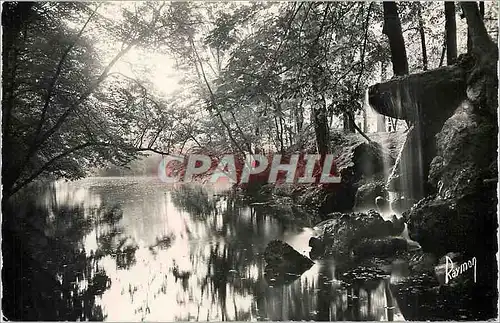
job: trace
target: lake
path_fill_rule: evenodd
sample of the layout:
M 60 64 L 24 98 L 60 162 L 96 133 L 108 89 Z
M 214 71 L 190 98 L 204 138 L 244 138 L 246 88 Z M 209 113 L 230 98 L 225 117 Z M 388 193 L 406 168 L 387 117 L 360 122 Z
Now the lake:
M 4 315 L 10 319 L 138 321 L 276 320 L 404 320 L 388 289 L 386 280 L 351 286 L 343 284 L 336 276 L 336 265 L 333 260 L 315 261 L 315 265 L 295 280 L 280 285 L 266 278 L 263 254 L 268 242 L 275 239 L 283 240 L 306 256 L 309 252 L 308 242 L 319 219 L 296 214 L 288 209 L 252 204 L 223 188 L 198 185 L 169 186 L 152 177 L 102 177 L 70 182 L 59 181 L 47 188 L 34 192 L 28 197 L 20 198 L 4 211 L 4 299 Z

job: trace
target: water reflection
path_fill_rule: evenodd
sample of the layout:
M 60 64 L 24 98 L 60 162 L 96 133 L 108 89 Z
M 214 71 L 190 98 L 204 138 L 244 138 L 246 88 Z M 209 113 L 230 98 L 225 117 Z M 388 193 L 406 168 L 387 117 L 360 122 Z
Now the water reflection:
M 26 320 L 104 320 L 105 316 L 96 298 L 110 287 L 110 279 L 99 264 L 96 257 L 87 255 L 82 242 L 85 236 L 92 228 L 91 220 L 85 216 L 82 208 L 69 206 L 46 208 L 34 207 L 24 214 L 6 205 L 3 210 L 2 247 L 4 264 L 2 274 L 4 294 L 2 301 L 4 315 L 9 319 Z
M 38 252 L 40 258 L 29 261 L 41 267 L 31 278 L 31 271 L 26 269 L 20 276 L 10 270 L 7 276 L 22 280 L 22 276 L 28 276 L 30 286 L 10 286 L 11 291 L 24 292 L 8 299 L 22 301 L 9 305 L 11 318 L 48 320 L 103 319 L 115 321 L 263 320 L 383 320 L 402 319 L 396 306 L 388 296 L 387 282 L 382 280 L 366 284 L 346 284 L 337 280 L 334 261 L 320 261 L 301 276 L 271 287 L 265 279 L 265 264 L 263 253 L 268 242 L 275 239 L 282 239 L 303 254 L 309 254 L 308 240 L 312 233 L 311 227 L 318 220 L 301 217 L 299 222 L 294 214 L 278 214 L 272 209 L 264 207 L 248 207 L 236 197 L 215 190 L 193 186 L 167 187 L 152 178 L 132 178 L 93 178 L 73 183 L 59 183 L 37 198 L 36 206 L 26 206 L 26 213 L 37 214 L 24 222 L 37 224 L 43 235 L 55 240 L 59 249 L 52 251 L 52 243 Z M 58 285 L 36 283 L 44 275 L 56 278 Z M 26 290 L 41 291 L 26 300 Z M 57 294 L 57 301 L 43 296 L 47 293 Z M 13 258 L 21 251 L 12 249 L 8 259 Z M 25 248 L 23 255 L 36 253 L 34 249 Z M 13 234 L 7 245 L 13 245 L 17 235 Z M 33 302 L 28 312 L 22 310 Z M 16 231 L 31 233 L 34 229 Z M 17 209 L 10 214 L 23 213 Z M 53 309 L 45 312 L 41 308 Z

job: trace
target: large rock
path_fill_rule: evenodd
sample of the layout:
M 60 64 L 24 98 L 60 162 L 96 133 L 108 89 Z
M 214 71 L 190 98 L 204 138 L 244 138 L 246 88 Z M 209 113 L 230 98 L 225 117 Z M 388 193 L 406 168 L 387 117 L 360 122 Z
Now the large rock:
M 455 112 L 445 123 L 442 129 L 436 136 L 437 155 L 433 160 L 430 168 L 429 181 L 437 188 L 438 196 L 445 199 L 453 197 L 458 197 L 468 193 L 477 192 L 485 179 L 497 178 L 498 174 L 497 163 L 497 131 L 496 120 L 475 114 L 472 106 L 468 101 L 464 101 Z
M 382 178 L 388 175 L 384 173 L 395 163 L 389 151 L 385 149 L 379 144 L 375 142 L 370 143 L 360 143 L 342 152 L 336 162 L 340 172 L 342 180 L 340 184 L 330 185 L 326 187 L 327 194 L 320 210 L 325 214 L 333 212 L 349 212 L 354 209 L 358 187 L 368 182 Z
M 298 276 L 311 267 L 315 263 L 298 252 L 285 242 L 278 240 L 273 240 L 268 245 L 264 253 L 264 258 L 267 263 L 266 272 L 270 272 L 275 276 L 280 276 L 291 275 L 295 277 Z
M 361 259 L 371 257 L 392 257 L 403 251 L 407 251 L 409 246 L 407 240 L 401 237 L 390 236 L 386 237 L 372 239 L 364 239 L 354 246 L 353 251 L 356 258 Z
M 376 182 L 371 182 L 363 185 L 359 187 L 356 193 L 355 199 L 355 203 L 354 210 L 361 210 L 374 209 L 376 208 L 375 201 L 376 198 L 379 197 L 386 199 L 388 198 L 388 193 L 385 188 L 385 183 L 381 181 Z
M 369 102 L 373 109 L 386 116 L 407 120 L 413 122 L 413 127 L 408 135 L 404 146 L 399 156 L 394 170 L 389 181 L 388 190 L 402 193 L 406 198 L 419 200 L 428 194 L 433 193 L 427 182 L 429 171 L 429 165 L 436 154 L 435 145 L 435 136 L 441 129 L 443 124 L 453 113 L 456 108 L 466 97 L 466 73 L 470 64 L 470 59 L 461 59 L 458 64 L 420 73 L 394 78 L 385 82 L 369 87 Z
M 496 233 L 497 225 L 497 195 L 496 186 L 497 178 L 496 156 L 497 132 L 495 120 L 473 113 L 471 105 L 465 101 L 446 122 L 438 135 L 436 145 L 438 153 L 431 165 L 429 177 L 429 181 L 436 186 L 437 194 L 422 200 L 406 213 L 410 237 L 419 243 L 425 251 L 434 253 L 439 257 L 449 252 L 456 251 L 469 255 L 483 255 L 487 253 L 495 253 L 497 249 Z
M 395 199 L 391 202 L 391 208 L 394 213 L 398 214 L 402 214 L 410 209 L 414 205 L 418 202 L 417 200 L 409 198 L 403 196 Z
M 362 177 L 366 178 L 370 178 L 377 174 L 384 172 L 385 168 L 385 165 L 390 165 L 394 164 L 389 152 L 383 149 L 381 145 L 375 142 L 369 143 L 362 143 L 355 147 L 353 151 L 352 160 L 354 167 L 354 172 L 358 178 Z
M 373 210 L 364 213 L 358 212 L 342 214 L 343 213 L 334 213 L 329 215 L 332 219 L 322 222 L 318 228 L 319 233 L 318 237 L 311 238 L 310 245 L 312 247 L 311 254 L 317 257 L 326 256 L 345 256 L 350 257 L 354 247 L 364 239 L 370 239 L 390 236 L 401 232 L 400 225 L 396 225 L 390 221 L 384 221 L 380 214 Z
M 431 252 L 441 256 L 452 251 L 458 251 L 473 255 L 486 252 L 496 252 L 497 248 L 496 234 L 497 222 L 495 206 L 497 202 L 496 191 L 491 189 L 467 195 L 456 199 L 443 199 L 430 197 L 422 200 L 409 211 L 405 216 L 408 222 L 408 229 L 410 238 L 418 242 L 425 252 Z
M 460 65 L 455 66 L 448 66 L 433 70 L 400 77 L 396 77 L 386 82 L 373 85 L 369 87 L 369 102 L 373 109 L 379 113 L 394 118 L 415 121 L 419 118 L 419 114 L 424 114 L 434 120 L 441 119 L 441 125 L 446 118 L 442 119 L 443 115 L 451 114 L 460 101 L 464 99 L 466 95 L 466 70 Z M 440 106 L 440 110 L 435 108 Z
M 337 184 L 333 184 L 325 187 L 325 193 L 320 209 L 321 213 L 326 214 L 333 212 L 348 212 L 352 210 L 354 206 L 356 191 L 357 189 L 356 184 L 360 177 L 355 172 L 353 166 L 344 168 L 340 171 L 341 177 L 341 183 Z

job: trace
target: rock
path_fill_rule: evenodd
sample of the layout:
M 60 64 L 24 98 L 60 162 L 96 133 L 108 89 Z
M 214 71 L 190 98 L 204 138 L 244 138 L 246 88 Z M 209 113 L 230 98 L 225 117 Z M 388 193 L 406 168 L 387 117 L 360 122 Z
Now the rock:
M 383 115 L 395 118 L 413 121 L 417 118 L 419 108 L 424 110 L 419 112 L 428 115 L 432 121 L 442 124 L 451 114 L 459 102 L 465 98 L 466 94 L 466 79 L 465 70 L 459 66 L 447 66 L 441 68 L 399 77 L 395 77 L 385 82 L 370 86 L 368 91 L 369 97 L 369 103 L 374 110 Z
M 409 210 L 412 206 L 418 202 L 418 201 L 414 199 L 407 198 L 403 197 L 395 199 L 395 200 L 391 202 L 391 208 L 393 212 L 400 215 Z
M 411 121 L 415 124 L 408 134 L 404 145 L 393 172 L 390 177 L 388 191 L 402 192 L 405 197 L 419 200 L 431 192 L 427 182 L 429 171 L 429 165 L 436 154 L 434 137 L 441 129 L 443 124 L 453 113 L 456 108 L 466 97 L 466 70 L 461 66 L 455 65 L 401 77 L 397 77 L 383 83 L 377 84 L 369 88 L 369 104 L 378 112 L 387 116 Z
M 377 208 L 378 212 L 382 213 L 386 213 L 390 212 L 390 205 L 387 199 L 384 198 L 380 196 L 377 196 L 375 199 L 375 204 Z
M 357 258 L 378 257 L 390 257 L 394 256 L 399 252 L 408 250 L 408 245 L 407 240 L 401 237 L 396 237 L 391 236 L 387 237 L 372 239 L 364 239 L 354 246 L 353 250 L 354 254 Z
M 467 79 L 467 98 L 473 103 L 476 108 L 476 110 L 482 113 L 488 113 L 496 117 L 498 105 L 498 76 L 496 72 L 497 69 L 498 53 L 497 45 L 493 45 L 494 53 L 481 53 L 483 57 L 479 58 L 475 55 L 469 55 L 470 57 L 469 70 L 471 71 Z
M 301 275 L 306 270 L 310 268 L 314 263 L 313 261 L 299 253 L 288 244 L 279 240 L 273 240 L 268 244 L 264 253 L 264 258 L 269 267 L 269 271 L 272 271 L 276 273 L 288 273 Z
M 495 253 L 497 249 L 496 234 L 497 225 L 496 210 L 496 190 L 484 190 L 484 192 L 478 192 L 454 199 L 445 200 L 432 197 L 421 200 L 405 216 L 408 220 L 408 229 L 410 238 L 418 242 L 424 251 L 434 253 L 440 257 L 448 252 L 458 250 L 467 254 L 476 255 L 487 253 Z
M 472 105 L 465 101 L 444 124 L 441 131 L 436 136 L 437 155 L 432 161 L 429 174 L 429 181 L 437 190 L 439 197 L 444 198 L 456 197 L 480 190 L 484 179 L 494 178 L 498 177 L 497 162 L 497 131 L 496 120 L 474 114 Z
M 326 193 L 320 207 L 321 213 L 326 214 L 333 212 L 347 212 L 351 211 L 355 203 L 356 187 L 356 183 L 358 180 L 358 175 L 354 172 L 354 167 L 350 166 L 345 168 L 340 171 L 341 175 L 341 183 L 337 184 L 329 185 L 325 188 Z
M 385 172 L 385 165 L 392 165 L 394 162 L 391 157 L 389 152 L 384 150 L 381 145 L 375 142 L 369 143 L 362 143 L 355 147 L 353 151 L 352 161 L 354 165 L 354 171 L 357 177 L 371 178 L 376 174 Z
M 343 213 L 335 213 L 330 215 L 333 219 L 326 221 L 321 224 L 321 231 L 315 239 L 319 239 L 321 243 L 315 240 L 311 243 L 313 247 L 310 253 L 316 255 L 320 252 L 313 246 L 324 246 L 324 256 L 329 256 L 333 255 L 340 256 L 350 256 L 353 247 L 363 239 L 383 237 L 392 235 L 394 228 L 392 221 L 385 221 L 375 210 L 371 210 L 366 213 L 359 212 L 342 214 Z
M 393 234 L 391 235 L 400 235 L 404 231 L 406 222 L 405 223 L 405 219 L 403 217 L 397 218 L 397 217 L 394 213 L 391 220 L 393 229 L 391 233 Z
M 358 187 L 367 181 L 377 179 L 384 178 L 384 173 L 394 162 L 389 151 L 383 149 L 381 145 L 375 142 L 367 143 L 363 142 L 343 150 L 339 157 L 337 166 L 340 170 L 340 174 L 342 179 L 340 184 L 326 185 L 325 187 L 327 194 L 321 206 L 321 212 L 325 214 L 333 212 L 351 212 L 355 206 Z M 377 191 L 378 195 L 384 195 L 383 191 Z M 363 197 L 359 196 L 358 200 L 362 203 Z M 368 203 L 373 204 L 374 198 Z
M 441 131 L 436 137 L 436 145 L 438 154 L 431 164 L 429 176 L 429 182 L 436 186 L 437 193 L 420 201 L 409 211 L 404 215 L 407 219 L 410 238 L 418 242 L 426 252 L 433 252 L 439 257 L 451 251 L 457 251 L 472 256 L 485 256 L 489 253 L 495 253 L 497 249 L 496 234 L 497 224 L 497 202 L 496 181 L 487 181 L 493 177 L 497 177 L 496 158 L 497 144 L 496 139 L 497 135 L 496 126 L 493 121 L 486 117 L 473 113 L 471 105 L 465 101 L 446 122 Z
M 311 248 L 311 252 L 310 256 L 312 259 L 316 259 L 320 257 L 324 254 L 325 250 L 325 245 L 322 240 L 316 237 L 311 237 L 309 241 L 309 245 Z
M 388 194 L 385 188 L 385 182 L 372 182 L 363 185 L 359 187 L 356 193 L 355 198 L 355 203 L 354 208 L 357 210 L 364 210 L 373 209 L 376 207 L 375 202 L 377 197 L 381 197 L 387 200 Z

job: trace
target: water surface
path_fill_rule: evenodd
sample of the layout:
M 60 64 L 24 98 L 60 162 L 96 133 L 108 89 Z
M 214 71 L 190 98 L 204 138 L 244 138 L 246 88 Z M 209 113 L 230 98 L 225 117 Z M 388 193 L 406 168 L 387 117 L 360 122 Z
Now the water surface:
M 308 241 L 318 220 L 311 216 L 303 216 L 282 208 L 249 204 L 219 188 L 193 185 L 173 187 L 164 185 L 152 177 L 90 178 L 75 182 L 56 182 L 51 188 L 39 191 L 33 200 L 22 200 L 6 212 L 15 215 L 16 221 L 4 221 L 8 229 L 5 243 L 16 247 L 4 250 L 6 262 L 13 264 L 3 273 L 7 280 L 4 307 L 6 318 L 50 320 L 98 320 L 120 321 L 295 320 L 403 320 L 396 303 L 389 299 L 386 280 L 348 286 L 337 280 L 334 261 L 317 261 L 313 267 L 292 282 L 281 286 L 265 279 L 263 253 L 268 242 L 274 239 L 284 240 L 306 256 L 309 252 Z

